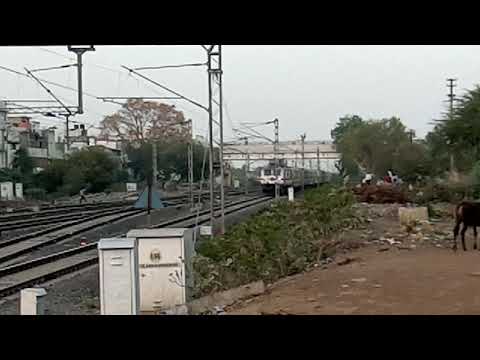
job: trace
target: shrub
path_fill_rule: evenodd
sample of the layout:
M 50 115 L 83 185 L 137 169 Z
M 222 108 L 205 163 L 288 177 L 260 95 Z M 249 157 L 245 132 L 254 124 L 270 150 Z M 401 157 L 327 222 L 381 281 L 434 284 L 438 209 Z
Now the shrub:
M 472 196 L 472 187 L 467 183 L 459 182 L 457 183 L 429 184 L 419 190 L 422 195 L 415 199 L 417 203 L 422 204 L 427 204 L 433 202 L 440 202 L 457 203 L 463 199 Z
M 46 190 L 41 188 L 28 188 L 30 189 L 26 189 L 24 192 L 25 197 L 29 200 L 45 200 L 46 198 Z
M 331 255 L 332 251 L 332 243 L 326 240 L 329 235 L 344 228 L 357 225 L 361 222 L 353 213 L 354 196 L 348 191 L 329 188 L 320 188 L 306 192 L 305 200 L 293 203 L 285 202 L 276 203 L 260 214 L 236 226 L 226 235 L 201 242 L 194 263 L 197 296 L 214 291 L 227 289 L 261 279 L 271 281 L 303 271 L 314 262 Z

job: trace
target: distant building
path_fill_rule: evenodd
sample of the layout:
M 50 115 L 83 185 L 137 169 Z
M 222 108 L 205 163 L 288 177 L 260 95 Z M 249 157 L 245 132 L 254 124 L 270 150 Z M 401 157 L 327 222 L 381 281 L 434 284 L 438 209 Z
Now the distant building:
M 23 117 L 7 117 L 5 122 L 0 116 L 0 168 L 11 168 L 16 152 L 21 148 L 25 148 L 30 156 L 32 157 L 36 168 L 42 168 L 46 166 L 51 159 L 59 159 L 63 158 L 63 148 L 58 146 L 55 141 L 55 129 L 50 129 L 40 130 L 40 124 L 37 122 L 32 122 L 30 117 L 21 116 Z

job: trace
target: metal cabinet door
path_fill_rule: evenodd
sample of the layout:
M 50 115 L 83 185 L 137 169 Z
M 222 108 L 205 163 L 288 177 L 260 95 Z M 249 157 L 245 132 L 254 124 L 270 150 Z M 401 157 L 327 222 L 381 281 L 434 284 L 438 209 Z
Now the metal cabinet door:
M 185 303 L 185 289 L 184 258 L 183 241 L 179 238 L 169 238 L 155 239 L 139 238 L 138 241 L 140 272 L 140 306 L 142 312 L 149 312 L 170 309 Z
M 118 250 L 104 251 L 100 261 L 102 268 L 108 267 L 110 271 L 102 271 L 102 281 L 101 288 L 104 293 L 102 297 L 102 309 L 109 309 L 109 313 L 105 313 L 105 315 L 111 315 L 128 314 L 132 313 L 135 302 L 133 298 L 132 287 L 134 282 L 132 271 L 132 252 L 129 250 Z

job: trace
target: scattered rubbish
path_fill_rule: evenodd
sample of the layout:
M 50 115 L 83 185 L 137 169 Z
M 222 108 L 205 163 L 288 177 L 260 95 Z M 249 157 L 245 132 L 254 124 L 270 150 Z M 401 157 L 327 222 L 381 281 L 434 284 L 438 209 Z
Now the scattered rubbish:
M 398 211 L 400 223 L 403 225 L 412 225 L 410 224 L 423 221 L 427 221 L 429 220 L 427 207 L 415 207 L 411 208 L 401 207 Z
M 349 288 L 350 286 L 346 284 L 341 285 L 342 288 Z
M 397 241 L 393 238 L 387 238 L 381 237 L 380 240 L 382 242 L 386 242 L 390 245 L 392 246 L 397 244 L 401 244 L 401 242 Z
M 367 281 L 367 279 L 365 278 L 359 278 L 355 279 L 352 279 L 351 282 L 358 283 L 363 283 Z
M 378 248 L 378 252 L 385 252 L 390 250 L 390 247 L 383 247 L 379 249 Z

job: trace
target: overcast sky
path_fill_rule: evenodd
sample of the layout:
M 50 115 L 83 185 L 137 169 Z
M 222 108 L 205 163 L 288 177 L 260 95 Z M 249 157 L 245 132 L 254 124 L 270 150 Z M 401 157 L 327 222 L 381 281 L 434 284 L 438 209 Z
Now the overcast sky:
M 357 114 L 365 118 L 400 117 L 407 127 L 415 129 L 422 138 L 432 127 L 429 123 L 443 111 L 447 92 L 446 77 L 458 78 L 459 94 L 480 82 L 480 46 L 474 46 L 287 46 L 229 45 L 223 47 L 226 139 L 232 139 L 232 128 L 240 122 L 262 122 L 280 118 L 280 136 L 282 140 L 295 140 L 306 131 L 308 140 L 329 140 L 331 131 L 340 116 L 347 114 Z M 198 45 L 186 46 L 96 46 L 96 52 L 84 54 L 84 92 L 96 96 L 169 96 L 165 91 L 127 73 L 120 65 L 134 67 L 205 62 L 205 51 Z M 0 47 L 0 65 L 24 72 L 24 68 L 41 68 L 71 63 L 72 54 L 64 47 Z M 147 71 L 143 73 L 201 103 L 207 103 L 207 80 L 204 67 Z M 0 99 L 50 99 L 46 93 L 32 80 L 0 69 Z M 88 124 L 98 124 L 102 117 L 116 111 L 118 106 L 104 103 L 87 96 L 85 100 L 85 114 L 75 119 Z M 172 102 L 194 121 L 195 133 L 206 136 L 207 117 L 204 111 L 184 102 Z M 43 78 L 76 88 L 76 68 L 69 68 L 36 74 Z M 54 93 L 71 105 L 76 105 L 76 92 L 48 85 Z M 47 125 L 62 125 L 56 120 L 37 118 Z M 266 127 L 263 132 L 268 136 L 274 134 L 270 127 Z

